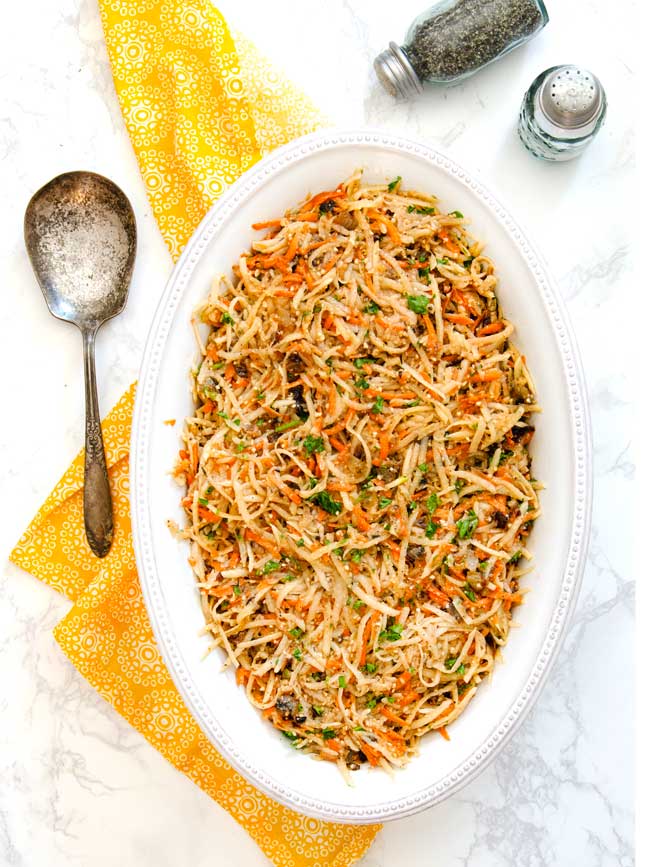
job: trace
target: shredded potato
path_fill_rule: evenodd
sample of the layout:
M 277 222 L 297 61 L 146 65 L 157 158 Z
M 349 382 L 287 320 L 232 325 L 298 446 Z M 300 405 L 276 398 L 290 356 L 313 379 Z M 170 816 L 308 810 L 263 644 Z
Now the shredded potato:
M 253 705 L 298 748 L 354 771 L 364 762 L 385 768 L 404 765 L 417 751 L 418 739 L 433 729 L 448 737 L 446 728 L 468 705 L 508 635 L 513 605 L 520 603 L 521 560 L 531 559 L 524 542 L 538 513 L 538 483 L 532 478 L 528 446 L 533 435 L 531 417 L 538 409 L 524 358 L 511 342 L 513 327 L 499 312 L 494 265 L 467 231 L 462 213 L 444 213 L 435 197 L 403 189 L 400 178 L 388 185 L 365 186 L 359 172 L 335 189 L 317 194 L 280 218 L 252 227 L 268 231 L 234 266 L 234 281 L 220 277 L 197 312 L 196 323 L 209 325 L 209 336 L 199 337 L 201 361 L 192 378 L 197 410 L 186 422 L 176 474 L 185 486 L 186 529 L 212 649 L 220 646 Z

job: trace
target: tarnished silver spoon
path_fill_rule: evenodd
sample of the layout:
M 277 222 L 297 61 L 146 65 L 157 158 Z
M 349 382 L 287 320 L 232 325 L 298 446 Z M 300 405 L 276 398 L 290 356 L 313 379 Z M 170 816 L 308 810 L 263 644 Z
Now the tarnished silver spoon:
M 74 324 L 81 330 L 83 341 L 86 408 L 85 445 L 84 518 L 87 539 L 92 550 L 100 558 L 110 551 L 113 535 L 113 511 L 100 421 L 95 370 L 95 337 L 100 326 L 123 310 L 127 298 L 136 249 L 136 227 L 134 214 L 126 195 L 108 178 L 89 172 L 70 172 L 56 177 L 38 191 L 29 202 L 24 221 L 25 242 L 31 263 L 50 311 L 56 317 Z

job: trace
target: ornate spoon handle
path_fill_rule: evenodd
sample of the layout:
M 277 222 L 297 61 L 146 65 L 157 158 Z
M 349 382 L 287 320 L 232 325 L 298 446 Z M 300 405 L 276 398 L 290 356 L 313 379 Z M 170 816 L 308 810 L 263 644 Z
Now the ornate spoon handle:
M 112 501 L 107 469 L 100 419 L 97 393 L 95 363 L 95 343 L 96 329 L 83 331 L 86 415 L 85 436 L 84 518 L 86 535 L 91 549 L 96 556 L 103 557 L 107 555 L 111 547 L 113 536 L 113 520 Z

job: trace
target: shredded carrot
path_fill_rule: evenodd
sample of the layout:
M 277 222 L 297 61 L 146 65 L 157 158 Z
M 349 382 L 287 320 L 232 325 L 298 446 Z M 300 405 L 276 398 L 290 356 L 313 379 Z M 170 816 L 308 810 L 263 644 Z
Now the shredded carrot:
M 362 532 L 367 532 L 370 528 L 370 523 L 366 515 L 360 506 L 357 503 L 353 508 L 352 512 L 354 525 Z
M 451 314 L 447 313 L 445 318 L 455 324 L 463 325 L 471 328 L 475 325 L 472 319 L 462 314 Z
M 342 421 L 332 427 L 324 429 L 324 433 L 325 433 L 329 436 L 334 435 L 340 433 L 354 416 L 354 410 L 350 408 Z
M 469 381 L 472 383 L 483 382 L 493 382 L 501 378 L 502 374 L 501 370 L 495 368 L 481 372 L 471 377 Z
M 392 711 L 390 709 L 387 705 L 381 703 L 380 708 L 380 712 L 388 719 L 392 722 L 402 727 L 406 725 L 406 722 L 400 717 Z
M 491 335 L 499 332 L 505 328 L 505 324 L 502 320 L 491 323 L 479 329 L 476 333 L 479 337 Z
M 246 683 L 250 674 L 250 670 L 240 666 L 236 670 L 236 683 L 239 685 Z
M 198 506 L 198 514 L 201 519 L 207 522 L 214 523 L 219 523 L 222 519 L 217 515 L 216 515 L 211 511 L 207 508 L 203 506 Z
M 423 317 L 427 331 L 427 349 L 431 352 L 435 351 L 438 343 L 437 336 L 432 320 L 428 314 L 424 314 Z
M 382 429 L 379 433 L 379 437 L 380 450 L 378 456 L 373 461 L 374 466 L 380 466 L 384 463 L 388 456 L 390 451 L 390 437 L 388 432 Z
M 254 223 L 250 226 L 254 230 L 261 230 L 269 228 L 280 228 L 282 225 L 282 221 L 278 219 L 262 222 Z
M 408 687 L 412 679 L 411 673 L 408 670 L 401 673 L 396 679 L 396 688 L 398 691 L 402 691 Z
M 277 547 L 274 541 L 268 539 L 260 534 L 255 532 L 248 527 L 245 532 L 245 539 L 256 542 L 257 544 L 273 553 L 278 553 Z
M 360 750 L 363 752 L 371 766 L 377 766 L 380 762 L 382 755 L 381 753 L 363 740 L 360 744 Z

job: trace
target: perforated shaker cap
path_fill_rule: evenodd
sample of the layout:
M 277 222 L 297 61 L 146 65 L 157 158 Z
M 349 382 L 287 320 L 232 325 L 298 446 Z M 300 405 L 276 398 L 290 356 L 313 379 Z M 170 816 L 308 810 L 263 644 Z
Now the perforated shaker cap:
M 564 65 L 551 70 L 538 91 L 538 104 L 537 121 L 544 130 L 555 137 L 568 138 L 579 138 L 590 135 L 598 124 L 605 108 L 605 95 L 600 81 L 590 72 L 582 67 L 571 65 Z
M 386 91 L 398 101 L 404 101 L 423 92 L 423 85 L 404 50 L 394 42 L 389 42 L 389 48 L 380 53 L 375 59 L 374 67 L 379 80 Z

